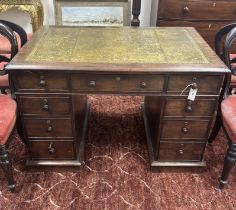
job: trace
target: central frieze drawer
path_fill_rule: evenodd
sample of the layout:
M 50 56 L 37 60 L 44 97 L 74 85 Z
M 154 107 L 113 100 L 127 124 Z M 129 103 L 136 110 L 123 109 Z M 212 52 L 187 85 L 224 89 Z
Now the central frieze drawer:
M 171 117 L 192 116 L 196 117 L 196 116 L 200 117 L 203 116 L 207 117 L 211 117 L 214 111 L 217 100 L 216 98 L 209 99 L 198 97 L 196 97 L 195 101 L 188 101 L 186 96 L 184 97 L 175 97 L 167 98 L 165 102 L 164 111 L 163 115 L 165 116 L 163 117 Z
M 202 139 L 206 138 L 207 133 L 209 124 L 209 120 L 162 120 L 162 125 L 161 138 L 198 138 Z
M 144 78 L 144 76 L 132 75 L 134 76 L 126 75 L 95 75 L 91 76 L 85 75 L 72 75 L 71 80 L 71 84 L 72 90 L 89 91 L 106 91 L 104 92 L 113 91 L 117 91 L 132 92 L 136 91 L 143 92 L 147 91 L 160 92 L 163 90 L 164 82 L 164 76 L 162 75 L 152 75 L 148 76 L 147 74 Z
M 37 72 L 37 73 L 29 71 L 25 71 L 25 72 L 17 74 L 17 72 L 15 75 L 13 80 L 14 80 L 16 90 L 20 91 L 23 90 L 29 90 L 48 91 L 54 91 L 52 90 L 61 91 L 68 91 L 68 82 L 67 75 L 62 73 L 58 73 L 58 71 L 56 74 L 44 73 Z
M 198 90 L 198 94 L 219 94 L 221 86 L 222 86 L 223 78 L 222 76 L 218 75 L 171 75 L 169 78 L 167 92 L 172 93 L 181 94 L 188 94 L 190 88 L 192 84 L 196 84 Z
M 158 160 L 163 161 L 200 161 L 202 158 L 203 151 L 205 147 L 205 143 L 182 143 L 164 142 L 160 142 L 159 152 L 158 156 Z
M 72 138 L 73 136 L 73 132 L 71 119 L 37 119 L 33 118 L 35 119 L 24 119 L 24 125 L 26 129 L 26 134 L 28 138 L 32 138 L 37 137 L 35 138 L 50 137 L 65 137 Z
M 22 113 L 29 115 L 70 115 L 71 113 L 71 98 L 69 97 L 35 97 L 21 96 L 19 97 L 21 106 L 20 107 Z
M 120 77 L 113 75 L 76 75 L 76 74 L 71 76 L 71 86 L 72 90 L 91 91 L 114 91 L 118 89 L 119 87 L 119 85 Z
M 68 159 L 76 159 L 75 155 L 74 146 L 74 142 L 54 141 L 29 141 L 29 145 L 31 157 L 31 159 L 55 159 L 59 160 Z

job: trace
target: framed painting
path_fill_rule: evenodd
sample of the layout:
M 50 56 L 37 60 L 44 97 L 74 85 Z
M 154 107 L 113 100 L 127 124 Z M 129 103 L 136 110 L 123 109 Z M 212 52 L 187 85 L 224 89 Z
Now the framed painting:
M 129 26 L 131 17 L 131 7 L 130 0 L 94 0 L 90 1 L 80 0 L 54 0 L 55 4 L 55 21 L 57 25 L 81 26 Z

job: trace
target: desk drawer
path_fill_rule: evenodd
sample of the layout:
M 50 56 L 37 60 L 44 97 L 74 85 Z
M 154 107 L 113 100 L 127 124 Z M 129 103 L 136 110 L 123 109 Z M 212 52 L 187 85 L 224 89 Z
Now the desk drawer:
M 71 119 L 53 119 L 49 118 L 51 119 L 24 119 L 24 125 L 26 130 L 26 134 L 28 138 L 39 138 L 48 137 L 46 138 L 52 137 L 56 137 L 73 138 L 73 132 Z
M 119 87 L 120 78 L 119 76 L 111 75 L 76 75 L 76 74 L 71 76 L 71 84 L 72 90 L 87 91 L 116 91 Z
M 171 75 L 169 78 L 167 91 L 168 93 L 172 93 L 181 94 L 183 90 L 186 90 L 182 93 L 184 94 L 188 94 L 189 92 L 189 88 L 186 88 L 193 83 L 196 83 L 198 91 L 197 94 L 219 94 L 220 90 L 223 80 L 223 76 L 217 75 Z
M 236 16 L 235 7 L 236 9 L 236 2 L 228 0 L 229 1 L 219 0 L 215 1 L 209 0 L 160 0 L 159 5 L 159 12 L 158 14 L 159 18 L 172 19 L 182 19 L 191 20 L 195 19 L 204 20 L 235 20 Z
M 191 138 L 197 138 L 202 139 L 206 138 L 209 124 L 209 120 L 162 120 L 162 125 L 161 138 L 174 138 L 178 139 Z
M 217 99 L 215 98 L 206 98 L 196 97 L 195 101 L 193 102 L 187 100 L 187 96 L 181 97 L 171 97 L 167 98 L 165 102 L 164 113 L 163 112 L 164 117 L 182 117 L 180 116 L 188 117 L 186 116 L 192 117 L 190 116 L 199 117 L 211 117 L 214 112 L 216 105 Z
M 165 142 L 161 142 L 160 145 L 159 149 L 158 160 L 163 161 L 200 161 L 202 158 L 203 151 L 205 147 L 205 143 L 181 143 Z
M 131 75 L 133 76 L 127 75 L 96 75 L 92 76 L 82 75 L 72 75 L 71 79 L 72 85 L 72 90 L 89 91 L 106 91 L 104 92 L 115 91 L 133 92 L 137 91 L 142 92 L 148 91 L 159 92 L 163 90 L 164 80 L 164 76 L 162 75 L 155 75 L 145 76 Z
M 30 151 L 31 159 L 54 159 L 58 160 L 69 159 L 76 159 L 75 155 L 74 146 L 74 142 L 54 141 L 30 141 L 29 143 L 29 147 Z
M 54 91 L 52 90 L 59 91 L 66 91 L 69 89 L 68 86 L 68 82 L 66 74 L 60 73 L 57 72 L 56 74 L 50 73 L 37 73 L 29 71 L 24 71 L 26 72 L 19 73 L 15 73 L 14 79 L 15 83 L 16 90 L 20 91 L 23 90 L 29 90 L 48 91 Z
M 69 97 L 45 97 L 19 96 L 21 106 L 20 107 L 22 113 L 26 115 L 42 115 L 46 116 L 53 115 L 70 115 L 71 113 L 71 98 Z
M 121 88 L 119 88 L 123 91 L 134 91 L 145 92 L 147 91 L 160 92 L 163 90 L 164 82 L 165 77 L 162 75 L 153 75 L 149 76 L 145 75 L 146 76 L 126 76 L 122 77 L 120 82 Z

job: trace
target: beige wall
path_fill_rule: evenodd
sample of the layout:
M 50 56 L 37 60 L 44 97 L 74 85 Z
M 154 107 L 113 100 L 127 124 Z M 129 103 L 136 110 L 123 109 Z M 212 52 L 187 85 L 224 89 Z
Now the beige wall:
M 158 0 L 141 0 L 142 4 L 141 14 L 140 16 L 141 26 L 155 26 L 156 17 L 156 13 L 157 9 L 156 10 Z M 4 13 L 0 13 L 0 19 L 5 19 L 16 23 L 20 25 L 26 29 L 26 31 L 30 32 L 32 31 L 32 27 L 31 27 L 29 15 L 16 10 L 17 9 L 12 9 Z M 54 10 L 53 1 L 55 0 L 41 0 L 43 4 L 44 8 L 44 24 L 47 25 L 51 25 L 55 24 L 54 17 Z

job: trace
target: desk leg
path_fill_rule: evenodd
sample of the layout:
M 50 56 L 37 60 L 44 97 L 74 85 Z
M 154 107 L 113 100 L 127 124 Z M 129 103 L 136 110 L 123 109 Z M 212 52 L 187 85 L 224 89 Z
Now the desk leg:
M 147 142 L 148 148 L 149 156 L 151 167 L 151 171 L 156 172 L 158 172 L 158 167 L 152 165 L 154 164 L 157 159 L 158 153 L 158 142 L 159 136 L 158 138 L 159 132 L 159 124 L 161 120 L 161 112 L 163 104 L 164 98 L 159 96 L 148 96 L 146 97 L 145 98 L 145 102 L 141 104 L 142 108 L 143 115 L 145 128 Z
M 77 145 L 77 158 L 82 165 L 84 160 L 84 155 L 85 141 L 87 134 L 88 121 L 90 108 L 90 102 L 87 101 L 87 96 L 76 96 L 73 98 L 74 104 L 75 123 L 75 128 L 77 135 L 77 140 L 78 138 Z

